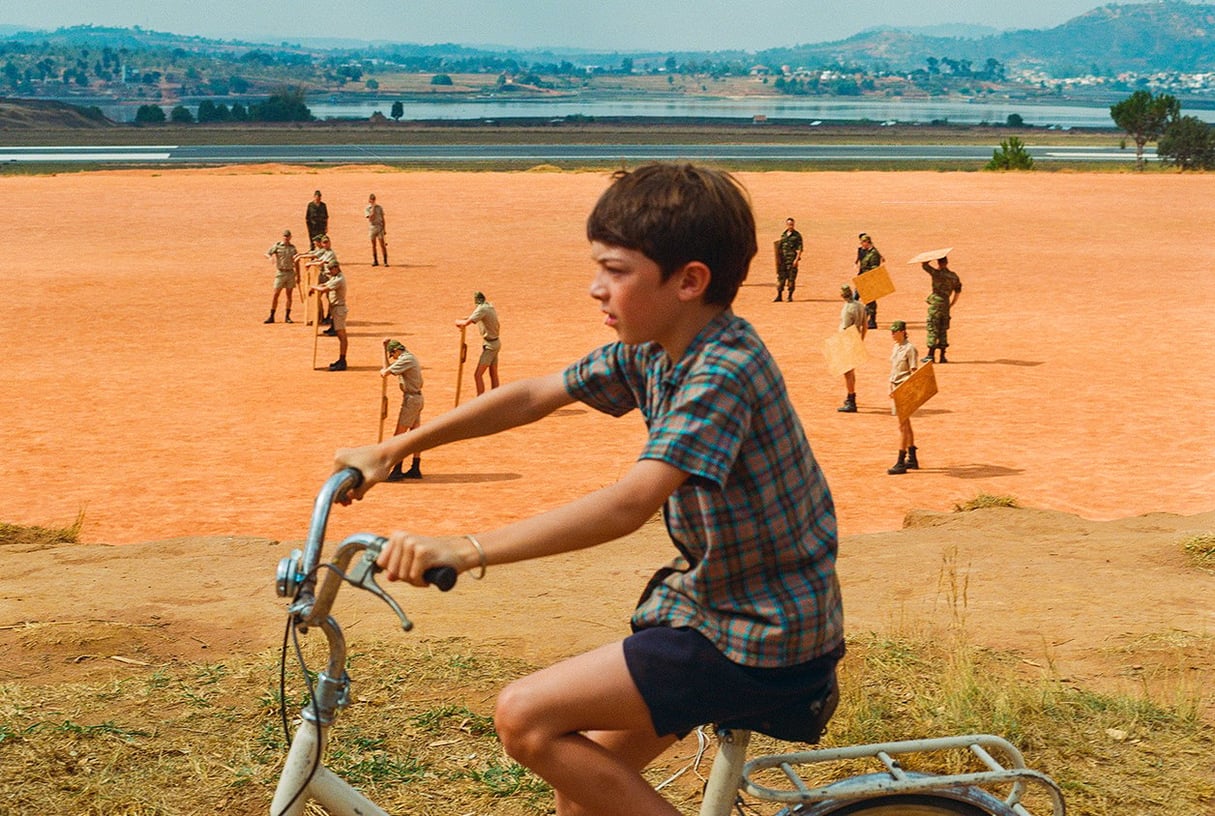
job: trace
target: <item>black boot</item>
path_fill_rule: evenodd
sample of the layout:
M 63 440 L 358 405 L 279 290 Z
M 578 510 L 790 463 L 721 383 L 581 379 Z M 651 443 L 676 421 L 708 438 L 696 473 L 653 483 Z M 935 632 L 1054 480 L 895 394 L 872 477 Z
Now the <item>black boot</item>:
M 265 324 L 273 324 L 275 321 L 275 312 L 271 311 L 267 319 L 262 322 Z
M 921 362 L 935 362 L 934 353 L 937 347 L 930 346 L 928 350 L 928 355 L 921 359 Z
M 787 299 L 788 303 L 793 301 L 794 286 L 790 286 L 788 290 L 788 294 Z
M 900 450 L 898 456 L 898 460 L 894 466 L 888 468 L 887 473 L 890 475 L 900 475 L 906 473 L 907 469 L 906 457 L 907 451 L 905 450 Z
M 397 482 L 406 478 L 402 470 L 402 465 L 399 461 L 390 473 L 386 478 L 385 481 L 390 482 Z
M 945 347 L 941 346 L 939 349 L 940 353 L 938 363 L 947 363 L 945 355 Z
M 857 408 L 855 398 L 855 393 L 851 393 L 846 396 L 846 399 L 843 405 L 837 409 L 838 412 L 851 413 L 857 412 Z
M 906 467 L 908 470 L 920 468 L 917 457 L 917 450 L 916 446 L 910 446 L 907 450 Z
M 383 251 L 383 265 L 387 267 L 389 264 L 387 251 L 386 246 Z
M 776 296 L 773 302 L 781 302 L 783 293 L 783 286 L 778 287 L 778 291 Z
M 420 469 L 420 459 L 415 458 L 410 469 L 402 475 L 404 479 L 421 479 L 422 475 Z
M 294 322 L 291 317 L 291 311 L 288 309 L 285 314 L 284 323 L 292 323 Z

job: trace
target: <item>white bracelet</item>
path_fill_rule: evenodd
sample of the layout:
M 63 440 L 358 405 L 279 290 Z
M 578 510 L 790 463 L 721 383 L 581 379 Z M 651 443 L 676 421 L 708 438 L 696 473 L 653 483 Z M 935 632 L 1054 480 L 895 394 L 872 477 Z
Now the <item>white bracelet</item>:
M 479 556 L 479 571 L 476 575 L 470 573 L 472 578 L 476 580 L 481 580 L 486 574 L 487 561 L 485 552 L 482 546 L 476 538 L 470 534 L 465 534 L 465 538 L 474 546 Z

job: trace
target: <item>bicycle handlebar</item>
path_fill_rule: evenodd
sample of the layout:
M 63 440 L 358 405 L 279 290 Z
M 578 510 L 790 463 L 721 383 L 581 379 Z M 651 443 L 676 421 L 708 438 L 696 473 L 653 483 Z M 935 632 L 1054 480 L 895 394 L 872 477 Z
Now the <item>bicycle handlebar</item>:
M 298 589 L 292 609 L 303 626 L 317 625 L 328 617 L 331 605 L 344 578 L 384 600 L 397 614 L 406 630 L 412 627 L 400 607 L 374 582 L 374 575 L 381 570 L 374 563 L 387 541 L 384 537 L 366 533 L 354 534 L 341 544 L 331 563 L 338 572 L 330 573 L 317 593 L 318 573 L 330 509 L 334 503 L 345 498 L 346 494 L 362 483 L 363 476 L 356 468 L 344 468 L 328 478 L 316 497 L 304 552 L 296 558 L 284 559 L 279 568 L 279 590 L 282 595 L 288 586 L 298 581 Z M 426 582 L 446 592 L 455 586 L 459 574 L 450 565 L 428 568 L 423 575 Z M 349 576 L 345 575 L 349 563 L 357 552 L 365 552 L 364 559 Z

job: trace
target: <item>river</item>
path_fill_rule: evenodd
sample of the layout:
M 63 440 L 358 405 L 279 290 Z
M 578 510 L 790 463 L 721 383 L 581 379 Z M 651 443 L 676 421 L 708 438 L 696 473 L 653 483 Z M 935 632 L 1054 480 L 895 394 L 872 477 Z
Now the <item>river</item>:
M 560 119 L 577 116 L 596 118 L 690 118 L 748 120 L 764 116 L 767 120 L 808 124 L 864 120 L 888 124 L 901 123 L 1005 124 L 1011 114 L 1019 114 L 1027 125 L 1065 129 L 1076 127 L 1113 127 L 1108 106 L 1087 106 L 1075 103 L 1044 104 L 1001 100 L 974 101 L 830 98 L 773 97 L 618 100 L 585 100 L 569 99 L 528 100 L 489 97 L 454 101 L 402 101 L 403 121 L 426 120 L 461 120 Z M 390 97 L 368 100 L 347 101 L 336 96 L 309 100 L 309 109 L 317 119 L 365 119 L 378 112 L 389 116 L 394 99 Z M 116 104 L 108 100 L 86 102 L 76 99 L 73 104 L 95 104 L 110 118 L 120 122 L 132 122 L 139 103 Z M 1215 124 L 1215 109 L 1188 109 L 1183 106 L 1183 112 Z M 198 103 L 185 105 L 195 113 Z

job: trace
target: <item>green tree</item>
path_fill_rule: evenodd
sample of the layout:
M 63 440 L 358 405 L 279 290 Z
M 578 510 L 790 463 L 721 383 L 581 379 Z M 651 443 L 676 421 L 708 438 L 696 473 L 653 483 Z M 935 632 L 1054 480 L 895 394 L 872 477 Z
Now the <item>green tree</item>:
M 402 102 L 398 100 L 393 102 L 390 114 L 393 119 L 399 122 L 403 115 L 404 111 Z
M 299 87 L 283 87 L 273 94 L 264 102 L 255 104 L 250 107 L 249 116 L 250 120 L 269 122 L 295 122 L 310 121 L 314 118 L 305 103 L 305 92 Z
M 1009 127 L 1015 127 L 1019 128 L 1024 126 L 1024 119 L 1019 113 L 1010 113 L 1006 120 L 1006 125 Z
M 990 170 L 1031 170 L 1033 166 L 1033 159 L 1020 139 L 1014 136 L 1000 142 L 1000 148 L 994 151 L 992 158 L 984 169 Z
M 171 110 L 169 118 L 174 124 L 192 124 L 195 118 L 189 109 L 182 105 L 177 105 Z
M 223 103 L 216 104 L 211 100 L 202 100 L 199 105 L 196 118 L 199 123 L 218 122 L 227 121 L 231 118 L 231 114 L 227 106 Z
M 166 117 L 162 108 L 158 105 L 146 104 L 141 106 L 137 109 L 134 121 L 136 125 L 155 124 L 160 124 L 166 122 Z
M 1172 121 L 1179 117 L 1181 104 L 1173 96 L 1166 94 L 1153 95 L 1148 90 L 1138 90 L 1126 99 L 1110 107 L 1111 117 L 1117 126 L 1126 132 L 1136 143 L 1136 167 L 1141 171 L 1144 166 L 1143 150 L 1147 142 L 1157 140 Z
M 1176 119 L 1168 125 L 1158 142 L 1157 153 L 1162 161 L 1178 167 L 1182 170 L 1199 169 L 1215 169 L 1215 128 L 1194 116 L 1185 116 Z
M 433 75 L 429 83 L 434 86 L 450 86 L 454 84 L 451 78 L 448 74 L 441 73 Z M 502 78 L 500 77 L 500 83 Z

